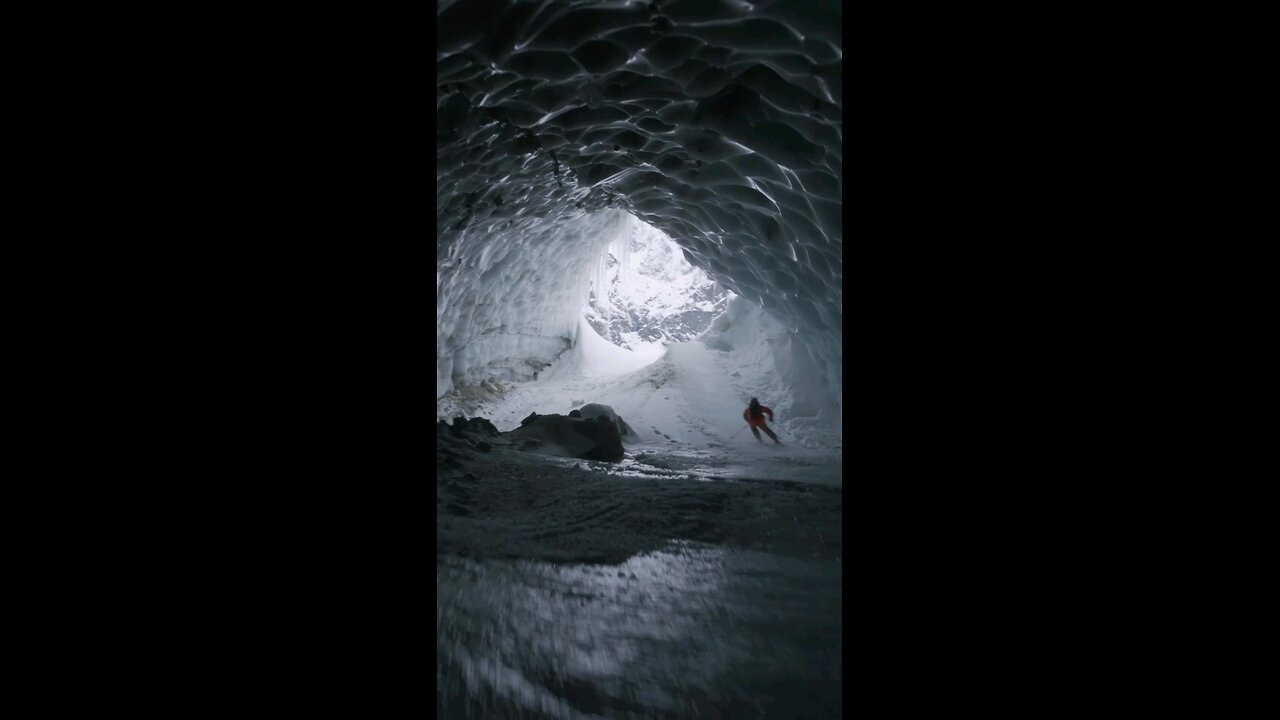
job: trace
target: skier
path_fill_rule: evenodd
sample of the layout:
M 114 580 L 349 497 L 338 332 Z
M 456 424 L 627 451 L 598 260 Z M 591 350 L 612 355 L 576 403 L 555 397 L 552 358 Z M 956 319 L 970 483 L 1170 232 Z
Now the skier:
M 769 420 L 773 420 L 773 412 L 769 407 L 761 405 L 756 398 L 752 398 L 748 407 L 744 409 L 743 416 L 753 434 L 759 442 L 764 443 L 759 434 L 761 429 L 778 444 L 782 444 L 772 430 L 767 426 L 764 415 L 768 414 Z

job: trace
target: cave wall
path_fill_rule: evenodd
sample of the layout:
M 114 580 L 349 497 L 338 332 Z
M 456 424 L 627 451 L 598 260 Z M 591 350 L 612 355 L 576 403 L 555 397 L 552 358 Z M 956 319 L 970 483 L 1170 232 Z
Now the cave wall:
M 647 2 L 514 2 L 510 0 L 458 0 L 437 5 L 437 395 L 490 374 L 514 376 L 556 356 L 573 338 L 573 320 L 585 297 L 585 281 L 618 215 L 598 210 L 628 212 L 672 236 L 691 262 L 727 288 L 764 308 L 788 328 L 835 398 L 840 397 L 842 328 L 842 56 L 840 3 L 817 0 L 762 1 L 686 0 Z

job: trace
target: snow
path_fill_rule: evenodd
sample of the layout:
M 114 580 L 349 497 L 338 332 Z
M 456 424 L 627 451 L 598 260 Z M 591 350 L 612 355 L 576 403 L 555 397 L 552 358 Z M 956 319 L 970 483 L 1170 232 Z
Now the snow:
M 544 374 L 541 381 L 543 387 L 554 381 L 563 381 L 575 379 L 604 379 L 639 369 L 657 360 L 664 351 L 660 344 L 642 344 L 640 350 L 631 351 L 612 344 L 602 338 L 586 320 L 585 316 L 579 316 L 576 345 Z
M 533 328 L 516 325 L 528 299 L 487 307 L 489 314 L 468 313 L 462 319 L 487 318 L 501 328 L 466 343 L 453 356 L 455 378 L 460 366 L 480 369 L 480 392 L 462 385 L 438 398 L 437 417 L 447 420 L 457 415 L 488 417 L 501 431 L 513 430 L 528 413 L 565 413 L 589 401 L 611 405 L 641 436 L 625 439 L 629 444 L 657 442 L 702 450 L 759 445 L 741 421 L 741 410 L 753 396 L 775 411 L 773 424 L 790 448 L 838 450 L 841 446 L 841 414 L 838 400 L 830 395 L 821 363 L 811 356 L 807 346 L 770 311 L 730 293 L 712 306 L 724 308 L 702 335 L 685 342 L 643 342 L 634 328 L 648 329 L 690 306 L 688 293 L 713 287 L 705 274 L 689 265 L 666 235 L 618 210 L 586 214 L 553 235 L 562 247 L 576 248 L 569 263 L 534 266 L 550 279 L 536 290 L 543 304 L 564 303 L 555 310 L 561 314 L 578 302 L 571 328 L 565 319 L 556 319 L 557 335 L 537 337 Z M 482 274 L 500 272 L 502 258 L 529 259 L 533 254 L 507 253 L 489 248 L 480 256 Z M 590 321 L 608 319 L 612 333 L 630 341 L 631 350 L 605 340 Z M 513 286 L 480 289 L 490 293 L 510 292 Z M 635 310 L 621 309 L 644 305 L 643 324 Z M 438 389 L 454 385 L 438 377 Z M 475 330 L 460 324 L 462 333 Z
M 629 220 L 630 231 L 623 231 L 612 243 L 593 277 L 591 300 L 587 313 L 588 321 L 610 342 L 633 350 L 645 344 L 659 343 L 664 347 L 674 341 L 688 341 L 706 330 L 714 316 L 723 310 L 728 293 L 703 272 L 688 263 L 677 244 L 661 231 L 635 218 Z
M 577 343 L 534 382 L 508 384 L 463 406 L 455 394 L 439 404 L 436 413 L 443 419 L 461 414 L 489 418 L 500 431 L 513 431 L 528 414 L 565 414 L 590 402 L 611 406 L 636 434 L 622 438 L 638 471 L 659 467 L 703 477 L 762 477 L 840 485 L 842 465 L 840 413 L 813 375 L 801 348 L 787 341 L 787 331 L 766 312 L 738 297 L 705 335 L 690 342 L 674 343 L 655 356 L 653 346 L 640 353 L 610 345 L 580 316 Z M 779 447 L 766 438 L 763 445 L 747 430 L 741 415 L 751 396 L 775 410 L 772 425 L 785 446 Z

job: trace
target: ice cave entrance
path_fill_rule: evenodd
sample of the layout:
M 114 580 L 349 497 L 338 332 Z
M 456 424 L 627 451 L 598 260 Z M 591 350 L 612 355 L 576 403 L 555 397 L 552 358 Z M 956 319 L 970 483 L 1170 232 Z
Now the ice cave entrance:
M 613 345 L 634 353 L 635 359 L 650 362 L 658 359 L 670 344 L 692 340 L 707 329 L 716 316 L 723 312 L 730 293 L 688 262 L 679 246 L 666 234 L 634 216 L 627 216 L 594 269 L 583 317 L 599 336 Z

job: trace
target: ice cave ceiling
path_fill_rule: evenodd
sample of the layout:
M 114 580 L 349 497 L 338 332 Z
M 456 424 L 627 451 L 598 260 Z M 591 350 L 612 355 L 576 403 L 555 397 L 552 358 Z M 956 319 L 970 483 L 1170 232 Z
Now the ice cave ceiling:
M 580 309 L 581 282 L 601 250 L 597 237 L 625 211 L 664 231 L 682 247 L 689 261 L 729 289 L 763 306 L 792 328 L 834 393 L 839 396 L 842 299 L 842 50 L 840 2 L 819 0 L 731 0 L 579 1 L 443 0 L 437 8 L 437 396 L 515 358 L 553 358 L 572 331 L 568 314 Z

